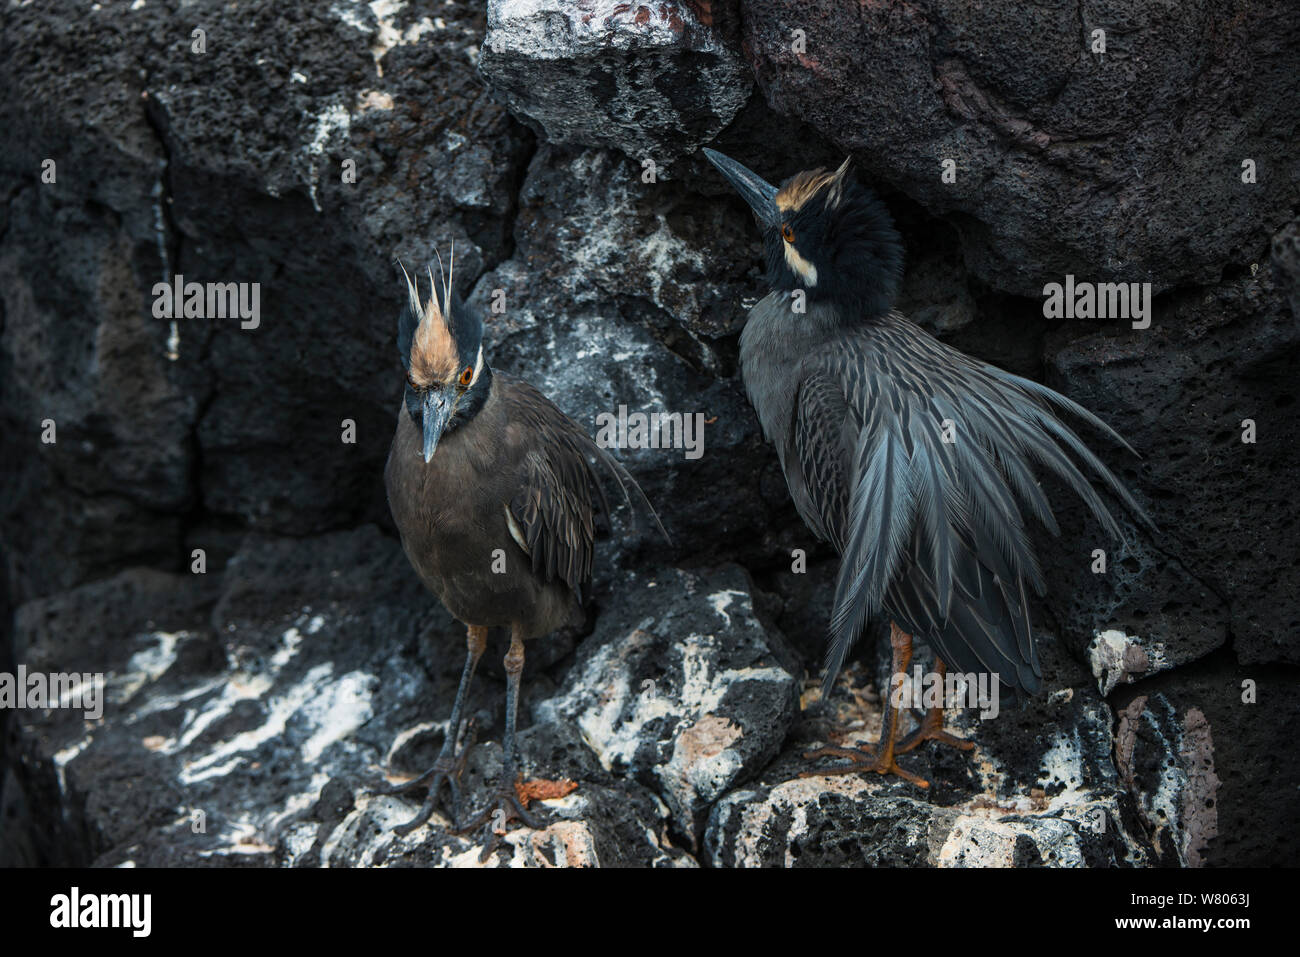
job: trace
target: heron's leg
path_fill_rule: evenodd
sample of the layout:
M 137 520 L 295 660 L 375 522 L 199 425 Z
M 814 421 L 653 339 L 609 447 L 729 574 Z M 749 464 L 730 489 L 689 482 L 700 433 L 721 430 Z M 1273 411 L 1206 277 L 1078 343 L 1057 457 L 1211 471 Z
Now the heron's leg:
M 486 825 L 480 861 L 486 861 L 499 844 L 510 820 L 518 820 L 527 827 L 537 829 L 542 827 L 541 823 L 526 810 L 516 787 L 517 771 L 517 755 L 516 728 L 520 680 L 525 658 L 523 635 L 517 627 L 512 632 L 511 644 L 504 660 L 507 682 L 506 713 L 503 746 L 504 752 L 502 774 L 493 799 L 484 810 L 470 821 L 455 828 L 459 832 L 465 832 L 482 825 Z
M 943 702 L 929 709 L 918 727 L 901 741 L 896 748 L 896 753 L 904 753 L 915 748 L 925 741 L 932 740 L 963 750 L 970 750 L 975 747 L 974 742 L 960 738 L 943 729 L 944 707 Z M 936 672 L 942 688 L 946 674 L 946 665 L 942 660 L 936 658 Z
M 899 767 L 897 763 L 895 742 L 898 729 L 898 709 L 894 704 L 894 691 L 906 678 L 906 672 L 912 658 L 912 637 L 891 622 L 891 640 L 892 663 L 890 686 L 885 695 L 881 737 L 876 750 L 833 747 L 817 749 L 803 755 L 807 760 L 826 756 L 847 758 L 849 763 L 824 770 L 802 772 L 803 777 L 871 771 L 881 774 L 893 774 L 923 788 L 929 787 L 928 781 Z
M 478 662 L 486 647 L 488 627 L 469 625 L 467 637 L 467 655 L 442 746 L 433 766 L 415 779 L 389 787 L 378 789 L 372 793 L 384 795 L 402 793 L 428 783 L 427 797 L 419 813 L 409 821 L 394 828 L 396 833 L 404 835 L 424 824 L 435 810 L 443 783 L 447 784 L 451 795 L 453 824 L 459 815 L 459 780 L 466 756 L 473 743 L 471 734 L 461 747 L 461 739 L 467 737 L 463 732 L 461 716 Z

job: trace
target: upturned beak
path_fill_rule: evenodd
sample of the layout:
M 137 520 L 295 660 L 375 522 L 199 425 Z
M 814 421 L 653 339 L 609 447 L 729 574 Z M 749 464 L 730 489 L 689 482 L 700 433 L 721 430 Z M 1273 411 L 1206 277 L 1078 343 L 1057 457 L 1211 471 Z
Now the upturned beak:
M 738 162 L 718 152 L 705 147 L 702 151 L 710 161 L 727 179 L 752 209 L 762 228 L 777 227 L 780 223 L 780 214 L 776 206 L 774 199 L 778 189 Z
M 452 404 L 441 390 L 434 389 L 424 394 L 422 405 L 423 439 L 423 458 L 427 464 L 433 456 L 442 433 L 452 414 Z

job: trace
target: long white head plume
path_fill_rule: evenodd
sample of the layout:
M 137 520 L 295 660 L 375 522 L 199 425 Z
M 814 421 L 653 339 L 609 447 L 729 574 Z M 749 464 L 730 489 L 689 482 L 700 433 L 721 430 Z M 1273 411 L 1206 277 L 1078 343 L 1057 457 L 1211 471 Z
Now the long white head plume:
M 451 244 L 450 258 L 448 268 L 444 270 L 439 250 L 435 246 L 435 255 L 438 260 L 440 268 L 440 275 L 443 279 L 444 302 L 450 307 L 451 295 L 454 284 L 454 239 Z M 432 275 L 430 270 L 430 280 L 432 285 Z
M 445 288 L 445 297 L 447 302 L 450 303 L 450 298 L 454 283 L 454 240 L 452 240 L 450 250 L 448 271 Z
M 419 299 L 418 287 L 412 281 L 399 259 L 399 268 L 401 268 L 407 284 L 408 290 L 408 303 L 418 322 L 423 316 L 423 310 L 420 304 Z

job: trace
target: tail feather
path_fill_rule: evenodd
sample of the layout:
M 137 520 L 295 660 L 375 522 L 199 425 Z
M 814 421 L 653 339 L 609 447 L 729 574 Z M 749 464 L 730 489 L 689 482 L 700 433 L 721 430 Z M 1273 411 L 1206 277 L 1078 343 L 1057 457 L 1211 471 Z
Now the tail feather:
M 869 453 L 865 468 L 852 494 L 850 509 L 852 534 L 840 563 L 831 626 L 832 639 L 828 650 L 823 692 L 828 693 L 854 641 L 869 617 L 879 611 L 885 590 L 894 573 L 910 535 L 915 497 L 909 477 L 909 463 L 900 439 L 891 430 L 885 432 L 873 450 L 861 444 L 859 458 Z

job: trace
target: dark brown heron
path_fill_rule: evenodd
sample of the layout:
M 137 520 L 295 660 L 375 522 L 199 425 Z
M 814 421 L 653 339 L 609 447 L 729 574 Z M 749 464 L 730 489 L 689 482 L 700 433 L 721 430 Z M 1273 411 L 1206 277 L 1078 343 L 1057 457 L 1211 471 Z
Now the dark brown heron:
M 442 746 L 434 765 L 422 776 L 381 793 L 395 793 L 428 784 L 428 796 L 417 816 L 395 830 L 405 834 L 429 820 L 445 783 L 451 795 L 454 827 L 462 832 L 487 822 L 486 859 L 509 819 L 538 827 L 516 792 L 516 719 L 526 641 L 584 621 L 582 602 L 592 580 L 596 502 L 608 517 L 610 510 L 597 466 L 605 468 L 629 502 L 632 489 L 662 532 L 657 516 L 628 472 L 539 391 L 525 381 L 491 369 L 483 354 L 481 318 L 455 295 L 452 284 L 453 263 L 440 290 L 429 269 L 430 297 L 422 306 L 418 286 L 406 277 L 408 298 L 399 321 L 398 347 L 406 373 L 403 403 L 385 472 L 388 501 L 406 554 L 421 580 L 468 629 L 467 655 Z M 504 661 L 507 680 L 503 772 L 493 802 L 470 822 L 459 822 L 459 779 L 465 755 L 462 713 L 476 666 L 485 648 L 490 627 L 508 627 L 511 641 Z
M 1042 594 L 1045 586 L 1027 532 L 1021 506 L 1056 535 L 1060 529 L 1031 468 L 1037 463 L 1066 482 L 1111 534 L 1121 538 L 1119 526 L 1069 454 L 1077 455 L 1137 516 L 1147 519 L 1128 491 L 1060 417 L 1062 412 L 1074 415 L 1132 452 L 1120 436 L 1080 405 L 1041 384 L 1011 374 L 942 344 L 892 309 L 902 275 L 902 242 L 882 201 L 850 177 L 848 160 L 836 171 L 802 171 L 776 188 L 734 160 L 706 148 L 706 155 L 752 207 L 763 233 L 769 294 L 752 309 L 739 341 L 742 380 L 767 438 L 774 443 L 796 508 L 807 526 L 840 553 L 823 692 L 828 695 L 846 656 L 868 619 L 883 613 L 890 620 L 894 682 L 908 670 L 914 635 L 928 641 L 938 658 L 936 673 L 951 665 L 964 674 L 994 674 L 1006 695 L 1039 691 L 1041 668 L 1027 609 L 1026 584 Z M 898 714 L 891 694 L 886 694 L 883 731 L 876 751 L 828 747 L 808 755 L 849 758 L 831 774 L 868 769 L 928 785 L 896 764 L 895 755 L 932 739 L 967 749 L 973 745 L 942 730 L 943 707 L 930 710 L 915 733 L 897 744 Z

